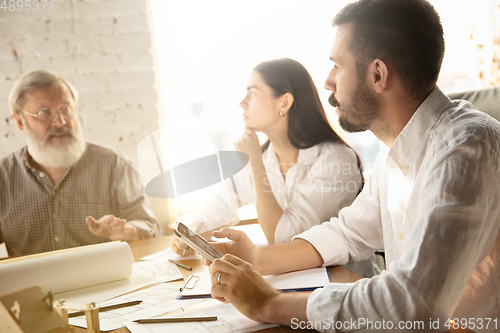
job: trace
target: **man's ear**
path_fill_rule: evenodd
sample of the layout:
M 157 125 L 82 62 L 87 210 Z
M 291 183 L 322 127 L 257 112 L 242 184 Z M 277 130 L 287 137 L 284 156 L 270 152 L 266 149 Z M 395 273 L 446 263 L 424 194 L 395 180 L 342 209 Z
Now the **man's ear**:
M 293 104 L 294 98 L 292 94 L 290 93 L 285 93 L 285 94 L 281 96 L 279 100 L 279 104 L 280 112 L 283 112 L 281 113 L 286 114 L 289 110 Z
M 388 83 L 389 75 L 389 70 L 387 64 L 383 61 L 377 58 L 369 65 L 368 69 L 369 79 L 375 91 L 379 93 L 383 92 L 386 88 Z
M 24 132 L 24 125 L 23 121 L 21 117 L 17 112 L 13 112 L 12 115 L 15 121 L 18 128 L 23 132 Z

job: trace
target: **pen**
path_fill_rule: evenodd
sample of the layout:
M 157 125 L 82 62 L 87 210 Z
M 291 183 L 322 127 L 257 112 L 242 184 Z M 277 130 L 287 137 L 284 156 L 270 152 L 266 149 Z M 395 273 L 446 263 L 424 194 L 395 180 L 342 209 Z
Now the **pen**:
M 217 316 L 209 316 L 205 317 L 184 317 L 160 318 L 142 319 L 138 319 L 133 321 L 141 324 L 152 323 L 159 323 L 180 322 L 189 322 L 210 321 L 215 321 L 218 319 Z
M 104 312 L 124 307 L 126 307 L 140 304 L 143 300 L 136 300 L 138 301 L 133 301 L 106 306 L 100 307 L 99 312 Z M 79 312 L 75 312 L 68 314 L 68 317 L 71 318 L 79 316 L 85 314 L 85 312 L 83 311 L 77 311 Z
M 169 262 L 170 262 L 178 266 L 182 267 L 191 271 L 192 269 L 192 267 L 188 266 L 174 260 L 170 259 L 169 258 Z

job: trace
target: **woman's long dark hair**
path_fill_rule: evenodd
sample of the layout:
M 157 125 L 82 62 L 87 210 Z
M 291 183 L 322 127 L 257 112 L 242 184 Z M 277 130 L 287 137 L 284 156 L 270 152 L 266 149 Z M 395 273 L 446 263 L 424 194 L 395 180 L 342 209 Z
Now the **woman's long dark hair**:
M 299 149 L 306 149 L 325 141 L 330 141 L 344 144 L 349 147 L 345 141 L 336 133 L 330 125 L 327 119 L 326 114 L 320 100 L 317 89 L 309 73 L 302 64 L 294 60 L 287 58 L 282 58 L 262 62 L 254 68 L 261 76 L 264 81 L 272 90 L 275 97 L 279 97 L 290 92 L 293 96 L 293 103 L 289 110 L 288 137 L 293 146 Z M 263 151 L 269 146 L 269 140 L 263 146 Z M 360 170 L 361 172 L 361 163 L 359 158 L 356 154 Z

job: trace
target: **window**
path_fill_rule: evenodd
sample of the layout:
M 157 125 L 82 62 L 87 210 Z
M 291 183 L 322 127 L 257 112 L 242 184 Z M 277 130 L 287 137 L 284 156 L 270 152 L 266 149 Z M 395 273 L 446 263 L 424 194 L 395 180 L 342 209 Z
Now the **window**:
M 261 61 L 275 58 L 288 57 L 299 61 L 309 70 L 318 89 L 328 116 L 335 129 L 340 131 L 334 110 L 327 102 L 329 92 L 322 88 L 325 79 L 331 68 L 328 56 L 334 34 L 331 21 L 336 12 L 350 1 L 314 0 L 256 0 L 252 1 L 216 0 L 209 1 L 201 0 L 178 1 L 168 0 L 150 0 L 152 11 L 166 133 L 178 148 L 178 156 L 172 159 L 172 163 L 180 164 L 195 156 L 181 156 L 181 152 L 191 152 L 199 157 L 210 154 L 215 150 L 233 150 L 232 144 L 242 133 L 244 126 L 241 110 L 238 105 L 244 94 L 247 79 L 251 69 Z M 431 0 L 442 17 L 447 45 L 443 68 L 439 83 L 442 89 L 447 92 L 481 88 L 487 80 L 486 73 L 490 65 L 487 59 L 493 31 L 489 16 L 491 1 L 477 1 L 472 5 L 467 0 Z M 358 152 L 362 159 L 365 171 L 372 168 L 374 158 L 378 151 L 379 142 L 371 132 L 352 134 L 341 134 Z M 193 197 L 184 201 L 185 211 L 197 210 L 200 197 L 193 193 Z

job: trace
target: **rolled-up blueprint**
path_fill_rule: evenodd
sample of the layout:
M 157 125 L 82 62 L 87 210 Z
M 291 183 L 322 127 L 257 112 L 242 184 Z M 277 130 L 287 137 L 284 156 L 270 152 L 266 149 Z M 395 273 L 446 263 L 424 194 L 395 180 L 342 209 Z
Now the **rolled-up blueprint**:
M 0 296 L 9 293 L 29 287 L 37 285 L 41 287 L 43 292 L 61 293 L 67 291 L 131 278 L 133 271 L 134 258 L 129 245 L 124 242 L 110 242 L 101 244 L 81 247 L 39 255 L 31 256 L 0 262 Z

